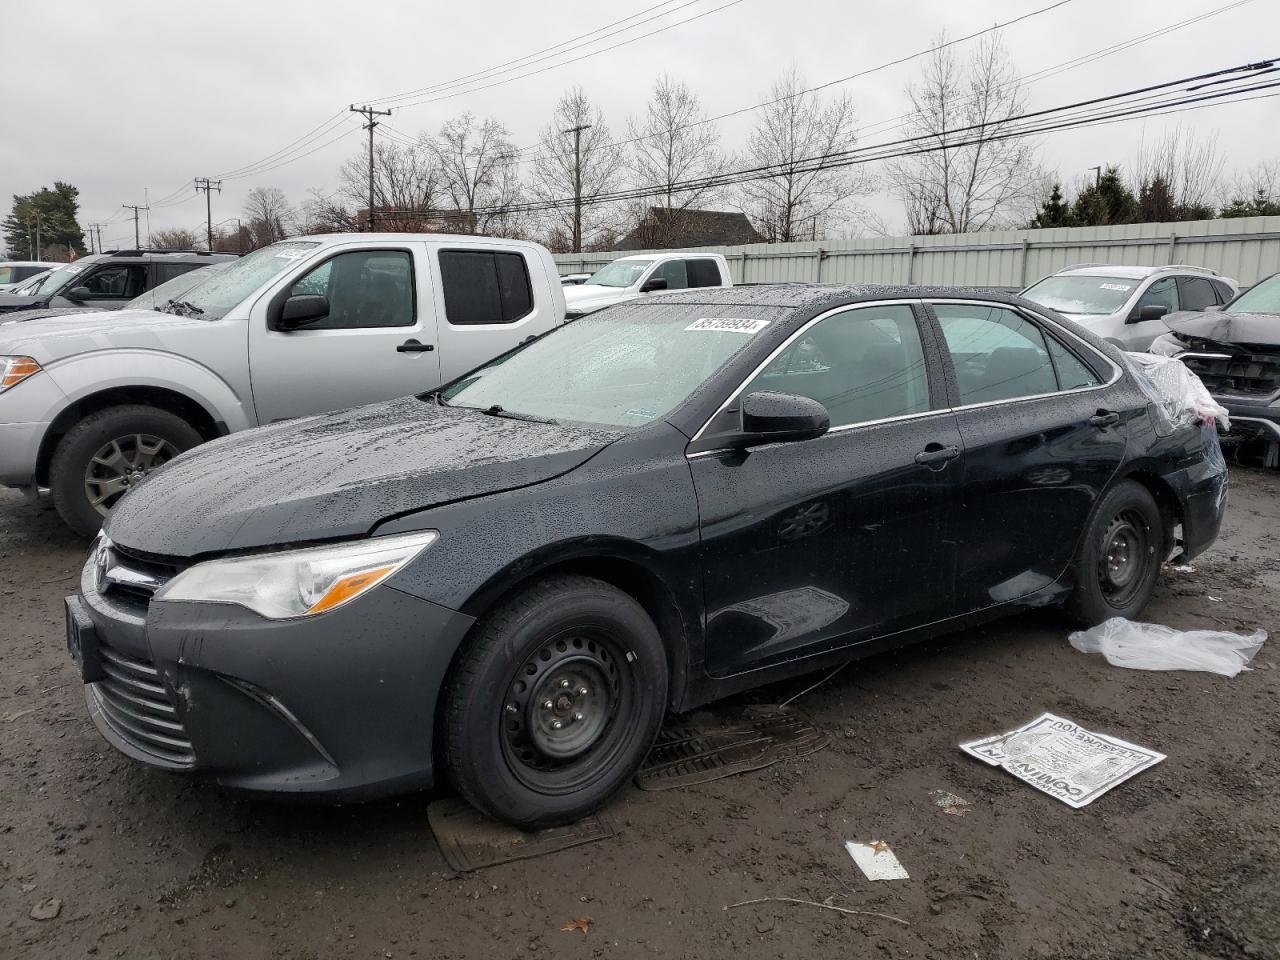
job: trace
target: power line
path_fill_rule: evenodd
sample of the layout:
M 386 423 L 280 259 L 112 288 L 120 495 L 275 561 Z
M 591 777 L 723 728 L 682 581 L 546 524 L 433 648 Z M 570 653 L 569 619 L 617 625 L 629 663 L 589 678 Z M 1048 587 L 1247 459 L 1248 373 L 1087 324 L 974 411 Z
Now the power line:
M 132 210 L 135 232 L 135 247 L 141 247 L 140 238 L 139 211 L 149 211 L 149 206 L 145 205 L 138 205 L 122 204 L 122 208 Z
M 206 220 L 208 249 L 212 252 L 214 243 L 213 234 L 213 225 L 211 211 L 211 191 L 216 190 L 221 194 L 221 180 L 214 181 L 207 177 L 197 177 L 195 181 L 195 188 L 197 192 L 203 191 L 206 196 Z

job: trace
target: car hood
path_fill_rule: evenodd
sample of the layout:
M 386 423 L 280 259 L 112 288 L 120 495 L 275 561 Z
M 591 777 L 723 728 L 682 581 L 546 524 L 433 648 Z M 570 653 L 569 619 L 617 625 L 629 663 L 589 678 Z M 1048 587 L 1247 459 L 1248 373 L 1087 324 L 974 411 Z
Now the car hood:
M 10 294 L 0 291 L 0 310 L 5 312 L 19 310 L 29 309 L 38 305 L 43 302 L 42 298 L 37 296 L 20 295 Z
M 1179 337 L 1211 341 L 1227 344 L 1252 345 L 1271 347 L 1280 347 L 1280 315 L 1272 314 L 1185 311 L 1167 315 L 1163 320 L 1167 328 Z
M 623 288 L 584 284 L 566 287 L 563 289 L 567 310 L 579 310 L 583 308 L 597 308 L 634 298 L 638 294 L 631 288 Z
M 622 434 L 489 416 L 475 409 L 440 407 L 431 401 L 408 397 L 326 415 L 299 419 L 231 435 L 193 449 L 155 473 L 117 504 L 106 526 L 109 537 L 125 547 L 152 554 L 185 558 L 211 553 L 362 536 L 387 519 L 449 502 L 493 494 L 546 481 L 579 466 Z
M 166 331 L 181 323 L 204 324 L 208 321 L 145 310 L 128 310 L 110 311 L 110 318 L 104 318 L 101 310 L 76 310 L 72 312 L 45 311 L 25 322 L 0 325 L 0 354 L 32 356 L 39 361 L 46 362 L 94 350 L 122 346 L 150 346 L 147 334 L 162 325 Z M 0 321 L 12 319 L 11 315 L 0 314 Z
M 101 308 L 87 307 L 59 307 L 55 308 L 37 308 L 17 310 L 10 312 L 0 313 L 0 325 L 74 314 L 89 313 L 101 314 L 107 312 Z

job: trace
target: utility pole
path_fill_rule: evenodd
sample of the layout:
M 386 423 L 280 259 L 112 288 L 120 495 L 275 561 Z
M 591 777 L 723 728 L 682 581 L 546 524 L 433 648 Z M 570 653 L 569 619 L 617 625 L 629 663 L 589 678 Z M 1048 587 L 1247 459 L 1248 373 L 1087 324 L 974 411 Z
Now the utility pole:
M 33 215 L 35 230 L 35 254 L 29 259 L 36 260 L 42 259 L 41 228 L 41 211 L 35 210 Z
M 141 248 L 140 238 L 139 217 L 139 211 L 149 211 L 149 205 L 138 205 L 122 204 L 122 208 L 132 210 L 135 227 L 135 248 Z
M 1100 187 L 1101 166 L 1096 166 L 1087 168 L 1095 172 L 1095 188 Z
M 206 193 L 207 233 L 208 250 L 213 251 L 213 235 L 211 213 L 211 191 L 216 189 L 220 194 L 221 190 L 221 180 L 212 181 L 207 177 L 199 177 L 194 180 L 197 192 L 202 191 Z
M 91 232 L 96 232 L 97 242 L 97 253 L 103 253 L 103 243 L 101 233 L 102 227 L 106 224 L 100 223 L 93 223 L 95 224 L 90 224 Z
M 571 132 L 574 136 L 574 211 L 572 245 L 572 252 L 580 253 L 582 244 L 582 180 L 581 157 L 581 135 L 584 130 L 591 128 L 593 124 L 581 124 L 561 132 L 567 134 Z
M 368 155 L 368 197 L 369 231 L 373 232 L 374 212 L 374 129 L 379 125 L 374 116 L 391 116 L 391 110 L 376 110 L 370 106 L 356 107 L 353 103 L 349 109 L 364 116 L 367 122 L 361 127 L 369 132 Z

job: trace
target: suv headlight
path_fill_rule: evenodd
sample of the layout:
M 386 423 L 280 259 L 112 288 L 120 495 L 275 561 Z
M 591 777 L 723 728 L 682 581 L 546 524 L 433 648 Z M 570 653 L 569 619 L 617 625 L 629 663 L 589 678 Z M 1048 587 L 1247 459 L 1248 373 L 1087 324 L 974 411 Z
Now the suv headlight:
M 199 562 L 176 576 L 155 594 L 155 601 L 190 601 L 238 604 L 272 620 L 312 616 L 335 609 L 373 589 L 434 543 L 439 537 L 438 531 L 425 531 L 318 547 Z
M 34 358 L 27 356 L 0 356 L 0 394 L 42 370 L 41 366 Z

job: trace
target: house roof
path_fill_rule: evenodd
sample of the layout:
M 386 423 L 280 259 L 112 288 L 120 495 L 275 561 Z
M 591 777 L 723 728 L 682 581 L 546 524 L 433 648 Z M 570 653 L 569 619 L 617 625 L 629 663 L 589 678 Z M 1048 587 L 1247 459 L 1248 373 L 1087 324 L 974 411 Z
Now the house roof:
M 651 247 L 658 241 L 662 247 L 667 248 L 746 244 L 762 242 L 764 238 L 753 228 L 745 215 L 741 212 L 651 207 L 640 225 L 619 241 L 615 248 L 621 250 Z

